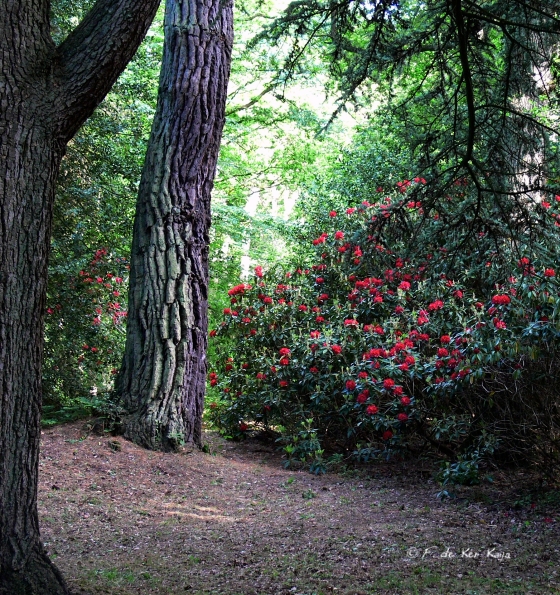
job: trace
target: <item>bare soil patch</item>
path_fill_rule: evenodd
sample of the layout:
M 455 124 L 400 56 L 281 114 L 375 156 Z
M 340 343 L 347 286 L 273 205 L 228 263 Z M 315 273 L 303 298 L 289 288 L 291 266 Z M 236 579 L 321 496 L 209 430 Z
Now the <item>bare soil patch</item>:
M 225 442 L 214 434 L 207 434 L 209 453 L 195 451 L 176 454 L 147 452 L 118 437 L 87 435 L 81 422 L 43 430 L 39 503 L 43 539 L 48 550 L 76 593 L 121 595 L 168 594 L 288 595 L 351 594 L 560 594 L 560 492 L 536 490 L 527 474 L 498 477 L 495 485 L 457 490 L 457 499 L 441 501 L 435 497 L 441 488 L 430 478 L 432 471 L 412 464 L 377 465 L 361 470 L 316 477 L 304 471 L 285 470 L 274 447 L 252 440 L 238 444 Z

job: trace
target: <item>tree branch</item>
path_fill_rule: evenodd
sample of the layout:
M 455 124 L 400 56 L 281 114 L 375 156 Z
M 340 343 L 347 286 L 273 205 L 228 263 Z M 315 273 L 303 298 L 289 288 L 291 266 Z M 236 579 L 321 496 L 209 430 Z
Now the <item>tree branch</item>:
M 472 161 L 476 128 L 476 119 L 474 99 L 474 91 L 468 53 L 468 35 L 465 29 L 461 4 L 461 0 L 453 0 L 452 5 L 454 19 L 456 23 L 461 65 L 462 66 L 465 85 L 468 114 L 468 130 L 467 149 L 463 158 L 463 164 L 465 165 Z
M 109 91 L 118 77 L 132 58 L 145 35 L 156 13 L 160 0 L 98 0 L 80 24 L 58 48 L 58 59 L 54 74 L 54 84 L 57 89 L 60 108 L 59 135 L 65 143 L 73 136 Z

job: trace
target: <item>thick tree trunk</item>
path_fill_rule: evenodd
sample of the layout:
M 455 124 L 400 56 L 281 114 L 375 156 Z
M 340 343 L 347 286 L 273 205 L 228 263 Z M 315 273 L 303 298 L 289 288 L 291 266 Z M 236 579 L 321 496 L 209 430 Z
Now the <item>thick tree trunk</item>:
M 165 41 L 157 111 L 153 126 L 138 197 L 132 251 L 126 349 L 116 391 L 127 413 L 124 419 L 124 436 L 143 446 L 153 449 L 173 450 L 185 443 L 201 445 L 201 425 L 206 372 L 208 265 L 210 199 L 223 125 L 233 37 L 231 0 L 167 0 L 165 23 Z
M 29 110 L 22 110 L 20 101 L 8 108 L 10 126 L 1 130 L 0 194 L 3 198 L 0 208 L 0 256 L 1 268 L 0 299 L 0 449 L 0 593 L 14 595 L 21 593 L 67 593 L 62 577 L 49 561 L 40 542 L 36 499 L 41 405 L 42 322 L 45 303 L 47 262 L 55 181 L 61 154 L 49 134 L 48 120 L 39 124 L 31 115 L 43 107 L 34 96 Z
M 40 539 L 37 505 L 37 496 L 41 401 L 41 372 L 43 337 L 43 318 L 46 295 L 47 264 L 56 178 L 66 144 L 107 92 L 140 43 L 157 8 L 158 0 L 99 0 L 92 13 L 59 49 L 50 40 L 49 0 L 0 0 L 0 437 L 0 595 L 67 595 L 68 590 L 60 573 L 49 560 Z

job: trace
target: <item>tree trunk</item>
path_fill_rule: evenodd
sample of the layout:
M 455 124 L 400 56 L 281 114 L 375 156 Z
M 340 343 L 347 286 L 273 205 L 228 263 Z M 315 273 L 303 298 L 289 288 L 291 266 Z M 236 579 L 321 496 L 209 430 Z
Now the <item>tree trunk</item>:
M 1 430 L 0 473 L 1 483 L 0 506 L 0 593 L 15 595 L 22 593 L 65 593 L 66 589 L 60 574 L 50 563 L 40 543 L 37 507 L 37 493 L 41 400 L 42 323 L 45 306 L 47 262 L 56 174 L 62 153 L 49 136 L 48 121 L 37 125 L 31 114 L 39 110 L 36 96 L 30 104 L 30 113 L 22 113 L 20 101 L 8 108 L 11 127 L 2 128 L 0 139 L 3 154 L 0 160 L 0 194 L 3 198 L 0 208 L 0 252 L 1 272 L 0 297 L 0 369 L 1 373 L 0 396 L 0 426 Z M 16 104 L 21 110 L 15 114 Z
M 115 390 L 125 410 L 124 436 L 149 449 L 174 450 L 184 444 L 201 445 L 202 414 L 206 374 L 208 265 L 210 200 L 223 126 L 233 38 L 232 0 L 167 0 L 164 50 L 157 109 L 150 139 L 137 202 L 132 249 L 126 349 Z
M 48 256 L 56 178 L 66 144 L 108 91 L 118 75 L 124 68 L 142 39 L 157 8 L 158 0 L 100 0 L 78 29 L 57 49 L 50 38 L 49 0 L 0 0 L 0 198 L 0 595 L 56 595 L 69 593 L 64 579 L 48 558 L 40 540 L 37 506 L 37 497 L 41 402 L 41 370 Z

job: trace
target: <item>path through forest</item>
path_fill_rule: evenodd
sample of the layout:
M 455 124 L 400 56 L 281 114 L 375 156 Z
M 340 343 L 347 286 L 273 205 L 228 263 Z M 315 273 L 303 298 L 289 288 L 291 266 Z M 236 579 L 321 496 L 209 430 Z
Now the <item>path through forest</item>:
M 529 493 L 528 477 L 517 474 L 513 481 L 498 477 L 493 486 L 461 488 L 455 500 L 438 501 L 439 486 L 431 479 L 432 469 L 408 464 L 381 465 L 317 477 L 303 471 L 285 470 L 274 447 L 252 440 L 238 444 L 225 442 L 214 434 L 207 434 L 208 452 L 168 454 L 145 451 L 120 438 L 87 434 L 83 422 L 43 430 L 39 501 L 43 538 L 48 550 L 76 593 L 121 595 L 172 594 L 282 595 L 431 593 L 438 594 L 560 594 L 560 492 Z

